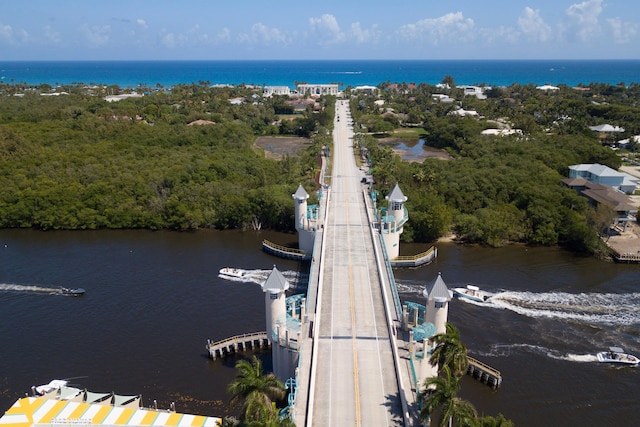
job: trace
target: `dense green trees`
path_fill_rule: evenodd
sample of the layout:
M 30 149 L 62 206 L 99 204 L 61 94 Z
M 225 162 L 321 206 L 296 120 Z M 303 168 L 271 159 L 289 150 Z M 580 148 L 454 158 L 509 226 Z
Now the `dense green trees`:
M 43 229 L 137 228 L 191 230 L 202 228 L 243 228 L 256 219 L 264 226 L 280 230 L 291 230 L 293 214 L 290 196 L 300 182 L 312 190 L 318 166 L 317 159 L 333 116 L 332 99 L 320 99 L 323 109 L 294 115 L 287 122 L 295 129 L 288 133 L 310 135 L 314 142 L 307 151 L 279 162 L 268 159 L 252 145 L 257 134 L 267 133 L 272 125 L 279 132 L 286 127 L 274 125 L 276 119 L 274 108 L 280 101 L 267 99 L 254 105 L 254 91 L 244 88 L 211 88 L 201 85 L 181 85 L 168 92 L 163 91 L 110 103 L 101 98 L 115 88 L 71 90 L 69 95 L 40 97 L 37 90 L 26 91 L 23 97 L 3 96 L 0 105 L 0 227 L 33 227 Z M 188 126 L 193 120 L 207 120 L 212 125 Z M 239 96 L 245 101 L 236 106 L 228 100 Z
M 455 94 L 449 90 L 428 85 L 419 85 L 414 89 L 391 90 L 389 85 L 380 85 L 386 105 L 376 105 L 372 96 L 363 94 L 351 101 L 352 114 L 360 132 L 358 143 L 368 149 L 377 189 L 384 195 L 398 181 L 408 199 L 407 205 L 411 218 L 402 237 L 406 241 L 429 241 L 452 230 L 465 241 L 500 246 L 509 241 L 540 245 L 562 244 L 575 250 L 591 253 L 604 250 L 598 235 L 602 230 L 602 219 L 584 199 L 560 182 L 567 175 L 569 165 L 583 163 L 599 163 L 617 169 L 622 162 L 616 152 L 605 146 L 588 127 L 606 121 L 629 129 L 620 138 L 640 130 L 640 98 L 637 87 L 622 88 L 594 85 L 581 91 L 563 86 L 557 91 L 541 91 L 530 85 L 516 85 L 488 90 L 488 99 L 480 100 L 472 96 L 458 98 L 458 103 L 441 103 L 431 96 L 435 93 Z M 428 146 L 445 150 L 454 158 L 448 161 L 428 159 L 421 163 L 407 163 L 397 160 L 389 148 L 380 145 L 370 127 L 390 109 L 399 115 L 408 114 L 422 117 L 423 137 Z M 524 134 L 501 137 L 481 135 L 481 130 L 506 126 L 522 129 Z M 480 118 L 460 117 L 449 114 L 457 105 L 480 112 Z

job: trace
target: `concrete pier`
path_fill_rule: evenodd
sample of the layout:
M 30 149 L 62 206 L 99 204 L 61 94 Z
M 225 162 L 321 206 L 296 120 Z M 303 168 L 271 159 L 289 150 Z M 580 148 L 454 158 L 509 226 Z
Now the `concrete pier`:
M 502 379 L 501 375 L 499 371 L 474 358 L 468 356 L 469 365 L 467 370 L 467 374 L 480 381 L 486 384 L 495 389 L 499 387 L 502 383 Z
M 219 357 L 224 357 L 228 355 L 251 349 L 269 348 L 271 344 L 267 336 L 267 332 L 257 332 L 253 333 L 238 335 L 214 342 L 207 340 L 206 349 L 213 360 Z

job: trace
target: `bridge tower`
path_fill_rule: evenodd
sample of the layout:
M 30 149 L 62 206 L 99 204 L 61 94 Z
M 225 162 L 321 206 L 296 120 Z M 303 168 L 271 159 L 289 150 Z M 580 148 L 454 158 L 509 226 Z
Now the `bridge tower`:
M 399 256 L 399 244 L 400 236 L 403 231 L 403 225 L 408 219 L 408 213 L 403 203 L 406 202 L 407 198 L 396 184 L 393 190 L 386 198 L 388 201 L 388 206 L 386 215 L 380 215 L 380 231 L 382 235 L 388 257 L 391 261 Z
M 299 321 L 287 321 L 291 316 L 287 314 L 287 299 L 285 292 L 289 289 L 290 285 L 288 281 L 278 269 L 274 266 L 266 281 L 261 285 L 265 296 L 265 309 L 267 337 L 271 343 L 274 374 L 283 381 L 293 376 L 298 359 Z
M 426 312 L 425 321 L 435 324 L 436 329 L 436 334 L 446 333 L 446 324 L 448 317 L 448 304 L 451 298 L 448 288 L 441 276 L 441 273 L 438 273 L 438 277 L 424 288 L 423 295 L 427 300 L 425 305 L 426 307 Z
M 431 336 L 446 333 L 446 325 L 448 317 L 448 309 L 451 296 L 447 287 L 439 272 L 437 278 L 426 286 L 423 295 L 426 299 L 426 312 L 424 321 L 435 325 L 435 333 Z M 421 379 L 438 376 L 437 366 L 433 367 L 429 361 L 429 357 L 426 357 L 421 361 L 419 370 Z M 423 351 L 425 355 L 430 354 L 434 347 L 434 343 L 429 338 L 424 343 Z
M 317 205 L 307 206 L 307 201 L 309 195 L 300 183 L 296 192 L 291 196 L 296 200 L 295 209 L 295 227 L 298 233 L 299 241 L 299 249 L 310 253 L 313 249 L 314 240 L 317 221 Z

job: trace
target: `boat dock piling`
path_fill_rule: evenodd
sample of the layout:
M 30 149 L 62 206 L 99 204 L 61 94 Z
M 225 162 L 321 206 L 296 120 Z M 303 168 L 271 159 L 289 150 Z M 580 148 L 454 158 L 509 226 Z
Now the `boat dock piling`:
M 207 340 L 206 349 L 213 360 L 219 357 L 224 357 L 230 354 L 257 348 L 269 348 L 271 345 L 266 332 L 257 332 L 253 333 L 238 335 L 214 342 Z
M 483 363 L 478 360 L 468 356 L 468 363 L 467 374 L 480 381 L 495 389 L 496 389 L 501 385 L 502 381 L 501 375 L 499 371 Z

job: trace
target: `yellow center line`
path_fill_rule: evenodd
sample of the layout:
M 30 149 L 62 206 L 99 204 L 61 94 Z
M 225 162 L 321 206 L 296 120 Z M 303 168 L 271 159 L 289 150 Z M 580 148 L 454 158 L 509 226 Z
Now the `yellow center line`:
M 357 345 L 356 323 L 355 300 L 353 282 L 353 273 L 351 259 L 351 252 L 348 250 L 348 256 L 349 290 L 351 310 L 352 337 L 353 353 L 353 374 L 354 378 L 355 422 L 356 427 L 361 425 L 361 411 L 360 402 L 359 379 L 358 354 Z M 350 242 L 349 213 L 348 191 L 344 191 L 347 196 L 346 204 L 347 241 Z M 346 169 L 344 166 L 344 156 L 343 158 L 343 169 L 346 173 Z

